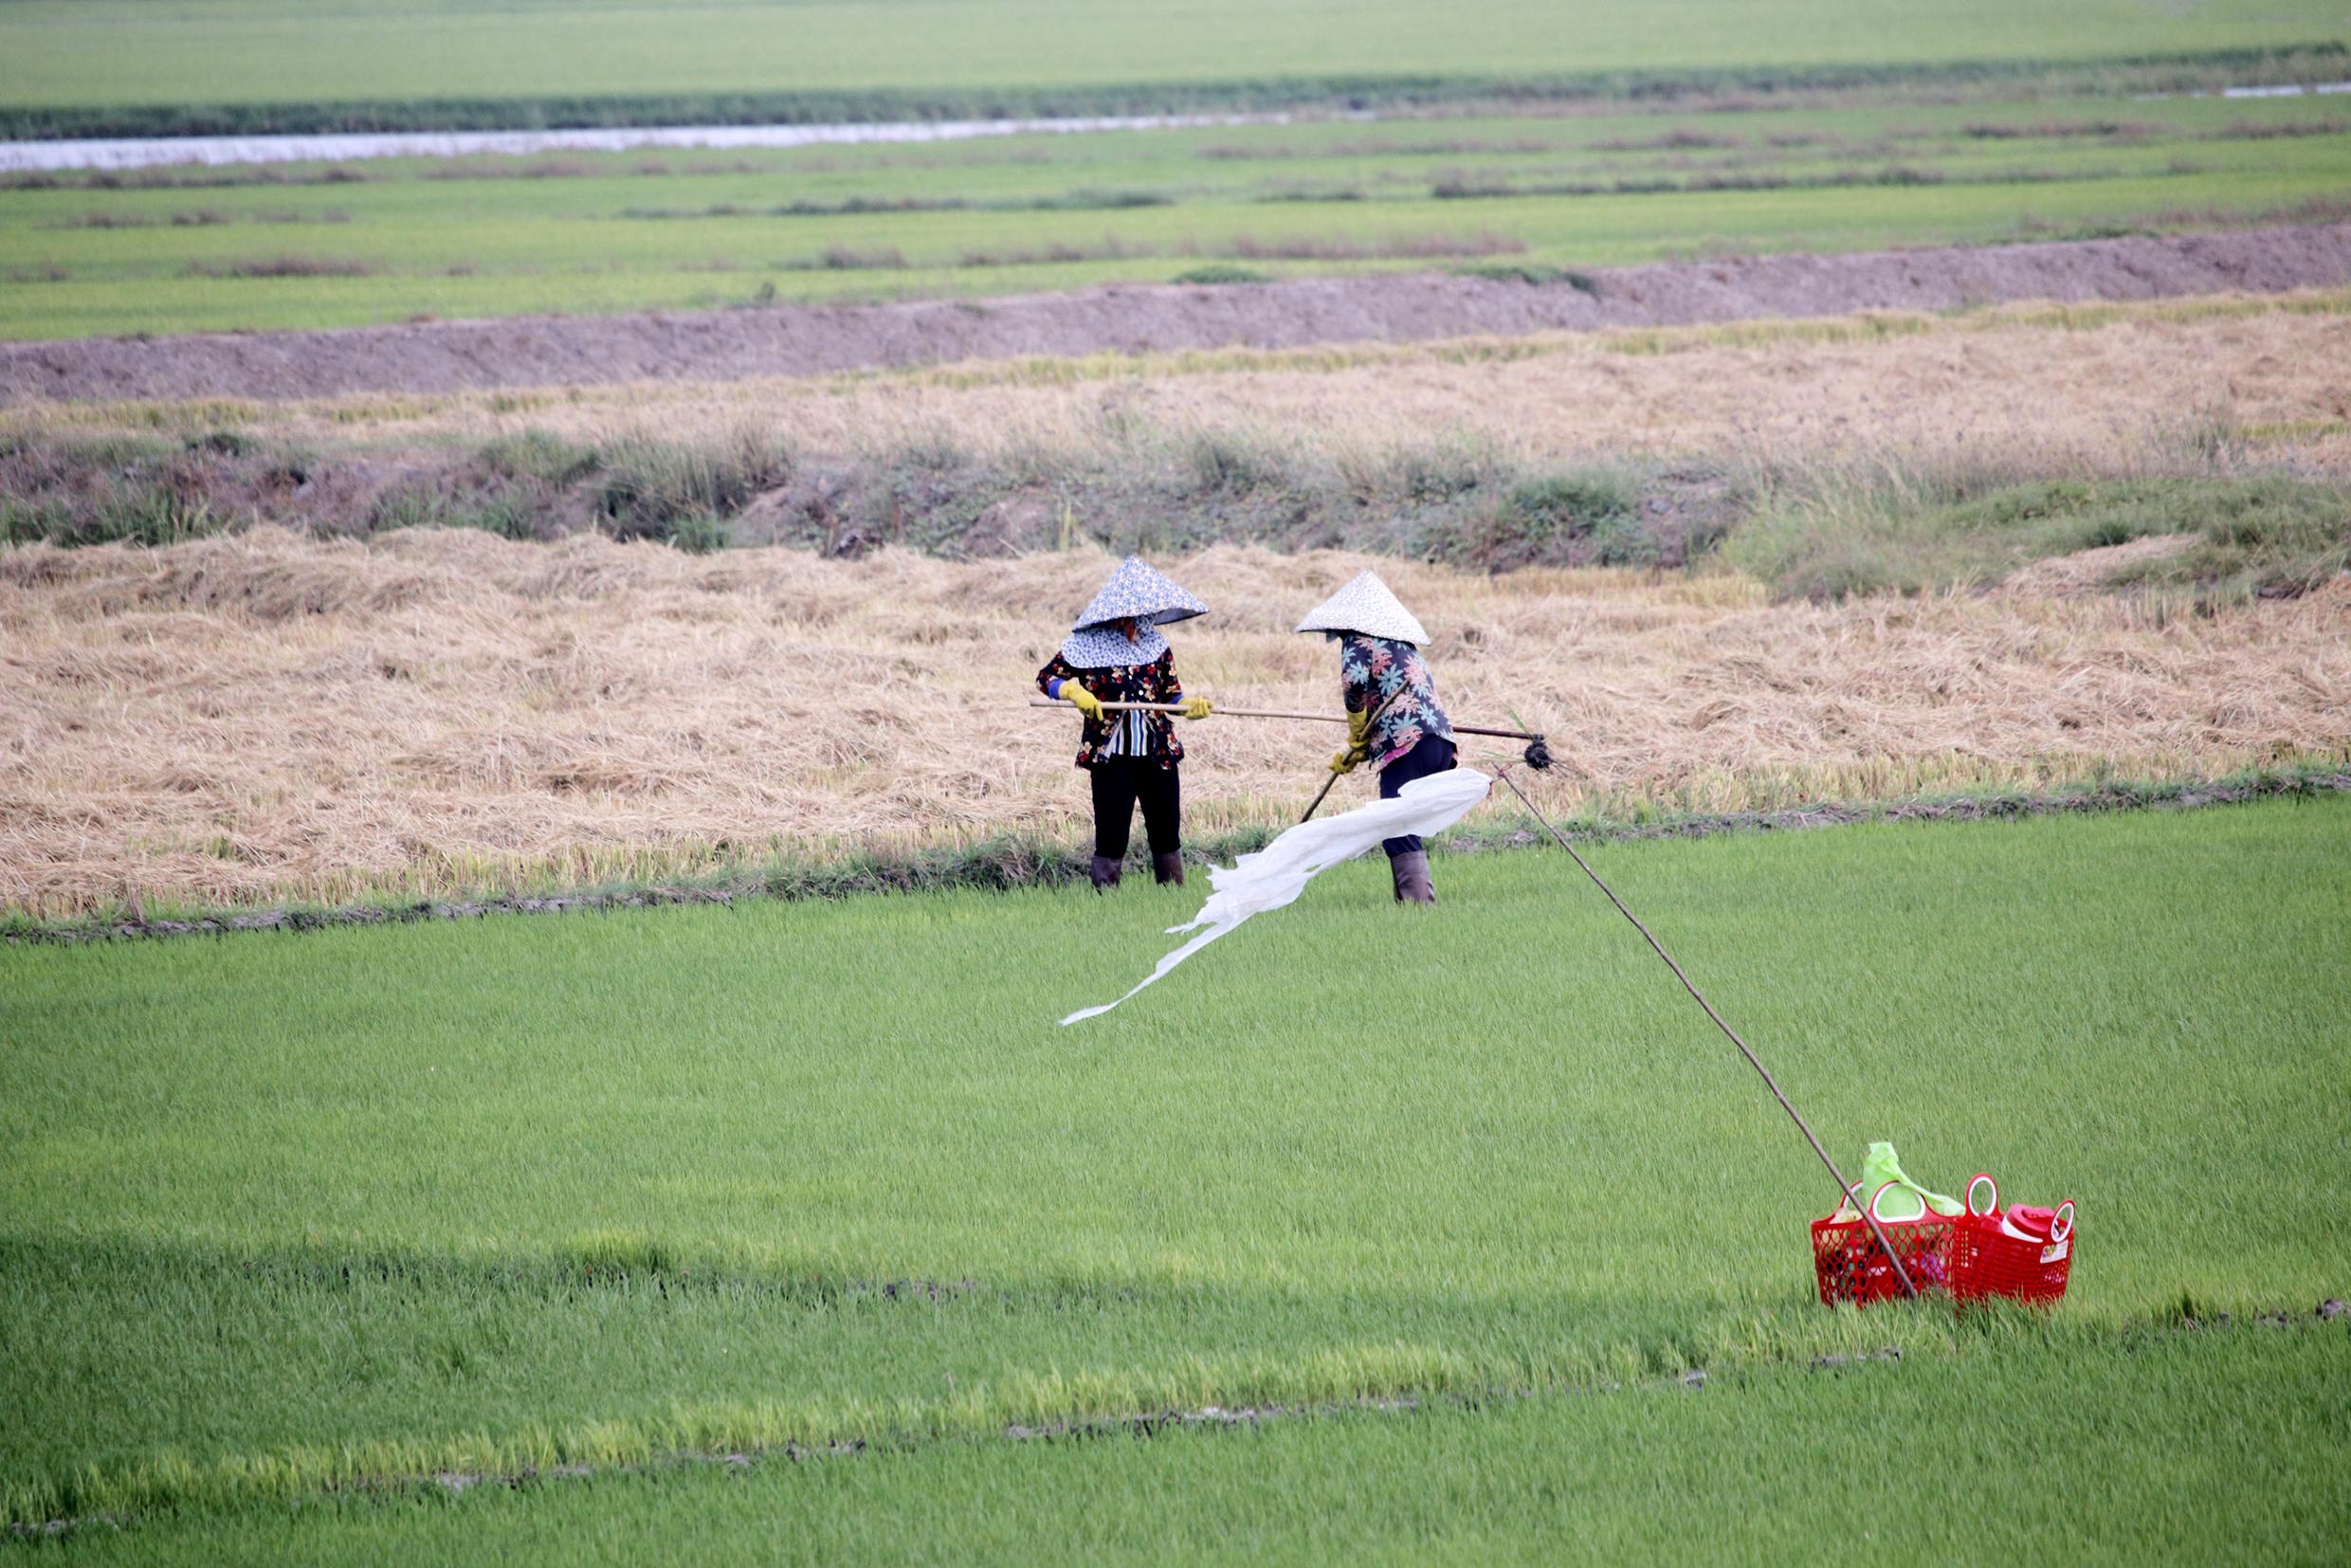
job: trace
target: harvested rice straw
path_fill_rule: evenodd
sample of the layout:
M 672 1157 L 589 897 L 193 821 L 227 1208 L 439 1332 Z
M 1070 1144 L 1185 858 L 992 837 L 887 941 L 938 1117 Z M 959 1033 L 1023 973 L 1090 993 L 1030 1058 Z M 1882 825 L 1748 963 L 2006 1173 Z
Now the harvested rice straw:
M 771 549 L 701 556 L 591 537 L 535 546 L 475 532 L 401 531 L 367 545 L 265 530 L 161 549 L 0 550 L 0 906 L 64 916 L 131 900 L 215 904 L 679 876 L 788 851 L 904 850 L 1020 829 L 1076 836 L 1086 810 L 1073 721 L 1028 707 L 1033 673 L 1108 564 L 1091 549 L 1012 561 L 949 563 L 891 551 L 853 563 Z M 1539 570 L 1494 577 L 1380 561 L 1432 629 L 1448 699 L 1463 713 L 1512 709 L 1559 752 L 1545 808 L 1645 802 L 1698 811 L 1764 809 L 1988 786 L 2042 787 L 2099 775 L 2212 775 L 2287 757 L 2351 751 L 2351 586 L 2164 623 L 2116 598 L 1968 595 L 1771 606 L 1743 579 Z M 1173 630 L 1189 688 L 1248 707 L 1327 708 L 1337 686 L 1327 647 L 1288 629 L 1363 558 L 1214 547 L 1175 567 L 1213 612 Z M 1186 799 L 1194 833 L 1289 821 L 1328 738 L 1267 723 L 1187 731 Z

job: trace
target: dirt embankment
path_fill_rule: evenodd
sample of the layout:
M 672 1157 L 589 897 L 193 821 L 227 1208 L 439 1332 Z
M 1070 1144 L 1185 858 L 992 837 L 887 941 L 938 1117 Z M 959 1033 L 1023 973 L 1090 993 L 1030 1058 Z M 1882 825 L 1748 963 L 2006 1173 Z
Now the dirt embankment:
M 1764 317 L 1835 316 L 1871 309 L 1936 310 L 2026 299 L 2133 300 L 2227 291 L 2269 292 L 2351 283 L 2351 224 L 2210 234 L 1662 264 L 1595 272 L 1579 283 L 1533 284 L 1438 274 L 1298 280 L 1260 285 L 1128 285 L 1001 300 L 435 323 L 331 331 L 214 335 L 147 340 L 86 339 L 0 345 L 0 405 L 46 400 L 221 396 L 280 399 L 345 393 L 788 375 L 1028 356 L 1389 340 L 1686 323 Z

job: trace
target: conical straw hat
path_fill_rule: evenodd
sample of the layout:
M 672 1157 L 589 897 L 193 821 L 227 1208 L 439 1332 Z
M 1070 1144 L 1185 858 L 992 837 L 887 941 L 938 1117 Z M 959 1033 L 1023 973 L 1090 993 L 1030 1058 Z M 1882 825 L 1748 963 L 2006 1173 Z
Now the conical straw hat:
M 1429 640 L 1426 630 L 1374 571 L 1367 570 L 1359 574 L 1300 622 L 1296 631 L 1351 631 L 1422 646 Z
M 1206 605 L 1137 556 L 1128 556 L 1121 560 L 1100 592 L 1079 615 L 1071 629 L 1082 630 L 1129 617 L 1151 624 L 1163 625 L 1206 613 Z

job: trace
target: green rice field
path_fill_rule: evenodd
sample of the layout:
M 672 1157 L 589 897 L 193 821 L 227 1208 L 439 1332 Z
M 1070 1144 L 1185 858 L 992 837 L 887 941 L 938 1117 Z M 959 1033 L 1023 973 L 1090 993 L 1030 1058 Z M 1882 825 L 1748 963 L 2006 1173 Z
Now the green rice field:
M 354 7 L 319 0 L 13 0 L 0 11 L 0 107 L 434 100 L 738 92 L 959 89 L 1361 77 L 1511 77 L 1637 70 L 2096 60 L 2342 42 L 2342 14 L 2322 0 L 2208 0 L 2189 8 L 2126 0 L 2079 0 L 2058 9 L 2017 0 L 1989 0 L 1961 11 L 1919 0 L 1464 0 L 1449 6 L 1293 0 L 1271 6 L 1208 0 L 1178 8 L 1103 0 L 889 0 L 884 16 L 848 0 L 517 0 L 492 7 L 429 0 Z
M 724 1562 L 1072 1559 L 1135 1562 L 1245 1554 L 1255 1560 L 1693 1561 L 1811 1563 L 1889 1541 L 1894 1555 L 1969 1559 L 2010 1554 L 2096 1562 L 2143 1561 L 2202 1547 L 2218 1559 L 2291 1560 L 2324 1555 L 2345 1532 L 2340 1386 L 2351 1374 L 2351 1340 L 2338 1327 L 2146 1335 L 2121 1351 L 2058 1336 L 1950 1362 L 1772 1369 L 1691 1389 L 1672 1380 L 1633 1391 L 1447 1405 L 1413 1413 L 1344 1413 L 1301 1422 L 1027 1443 L 944 1443 L 894 1451 L 475 1488 L 465 1495 L 321 1501 L 278 1514 L 191 1510 L 163 1528 L 83 1535 L 74 1545 L 92 1559 L 164 1562 L 194 1556 L 356 1564 L 554 1559 L 631 1564 L 661 1543 L 689 1542 L 697 1559 Z M 2161 1427 L 2178 1442 L 2115 1440 Z
M 678 151 L 17 175 L 0 197 L 0 338 L 332 326 L 536 313 L 751 307 L 778 302 L 1005 295 L 1188 277 L 1208 266 L 1252 277 L 1451 268 L 1543 278 L 1583 267 L 1727 255 L 1995 242 L 2337 216 L 2351 210 L 2351 114 L 2338 99 L 1850 106 L 1736 113 L 1308 123 L 1007 138 L 927 146 L 842 146 L 720 154 Z
M 1394 907 L 1379 866 L 1344 867 L 1107 1017 L 1063 1030 L 1052 1020 L 1139 978 L 1203 891 L 966 893 L 1 952 L 0 1478 L 10 1521 L 89 1520 L 60 1544 L 94 1558 L 620 1557 L 688 1539 L 718 1556 L 820 1559 L 1248 1550 L 1270 1556 L 1721 1556 L 1790 1561 L 1872 1551 L 2328 1559 L 2351 1531 L 2351 1321 L 2312 1312 L 2346 1287 L 2351 801 L 2322 797 L 2230 809 L 1602 846 L 1595 861 L 1759 1049 L 1842 1158 L 1890 1137 L 1915 1176 L 1951 1190 L 1988 1168 L 2013 1199 L 2081 1204 L 2073 1289 L 2056 1313 L 1829 1312 L 1813 1301 L 1804 1224 L 1834 1197 L 1827 1177 L 1743 1065 L 1563 856 L 1532 849 L 1439 857 L 1435 915 Z M 1194 1421 L 1142 1435 L 1126 1417 L 1269 1405 L 1321 1411 L 1233 1430 Z

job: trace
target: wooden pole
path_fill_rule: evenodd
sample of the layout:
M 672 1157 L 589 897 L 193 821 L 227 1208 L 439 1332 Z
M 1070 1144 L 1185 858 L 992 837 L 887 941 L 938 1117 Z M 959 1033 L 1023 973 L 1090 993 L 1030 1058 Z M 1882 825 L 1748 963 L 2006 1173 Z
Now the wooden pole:
M 1310 821 L 1337 781 L 1340 775 L 1334 771 L 1327 777 L 1316 794 L 1301 819 L 1301 824 Z
M 1343 724 L 1348 721 L 1344 716 L 1277 710 L 1256 710 L 1218 707 L 1212 710 L 1212 717 L 1235 717 L 1338 723 Z M 1544 739 L 1545 736 L 1533 732 L 1455 724 L 1455 733 L 1528 740 Z M 1181 705 L 1110 702 L 1100 704 L 1107 711 L 1140 711 L 1180 715 L 1183 710 Z M 1074 705 L 1065 701 L 1039 698 L 1030 700 L 1030 707 L 1069 709 Z
M 1840 1188 L 1841 1201 L 1856 1201 L 1863 1218 L 1891 1264 L 1905 1294 L 1915 1299 L 1919 1291 L 1867 1199 L 1858 1199 L 1856 1186 L 1846 1181 L 1838 1166 L 1746 1042 L 1724 1021 L 1667 950 L 1519 787 L 1506 765 L 1496 772 L 1520 801 L 1674 973 L 1686 990 L 1760 1076 L 1770 1092 L 1792 1119 Z

